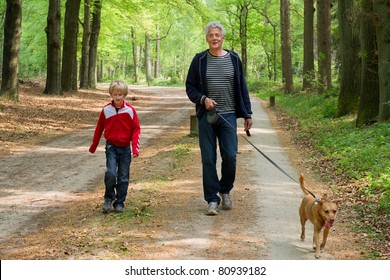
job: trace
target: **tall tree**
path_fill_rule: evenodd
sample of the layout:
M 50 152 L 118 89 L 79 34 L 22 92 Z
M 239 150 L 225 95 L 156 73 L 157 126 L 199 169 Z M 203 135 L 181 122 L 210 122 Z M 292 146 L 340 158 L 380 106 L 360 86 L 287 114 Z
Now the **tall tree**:
M 90 12 L 90 0 L 84 0 L 84 10 L 83 31 L 82 46 L 81 55 L 80 76 L 80 88 L 88 88 L 88 80 L 89 58 L 89 42 L 91 34 Z
M 255 7 L 256 11 L 262 16 L 264 17 L 264 23 L 267 27 L 269 24 L 272 28 L 272 47 L 270 52 L 267 47 L 264 47 L 267 60 L 268 77 L 270 80 L 273 79 L 274 83 L 277 79 L 277 41 L 278 25 L 277 21 L 272 19 L 273 18 L 269 15 L 272 13 L 268 10 L 271 4 L 272 0 L 268 0 L 263 6 L 264 7 Z
M 356 11 L 356 2 L 354 5 L 354 0 L 338 0 L 338 16 L 340 36 L 340 89 L 338 101 L 338 107 L 337 116 L 340 117 L 357 111 L 360 93 L 361 63 L 360 56 L 359 58 L 360 47 L 358 27 L 354 25 L 357 21 L 358 16 L 353 13 Z
M 146 81 L 148 82 L 148 86 L 151 80 L 152 74 L 151 76 L 152 71 L 151 67 L 151 59 L 150 40 L 150 34 L 147 32 L 145 32 L 145 65 Z
M 313 88 L 313 83 L 315 78 L 314 57 L 314 11 L 315 13 L 314 4 L 314 0 L 304 0 L 304 53 L 303 58 L 304 56 L 303 63 L 303 81 L 302 90 L 309 90 Z
M 247 55 L 247 40 L 248 22 L 249 10 L 253 0 L 234 0 L 226 5 L 226 12 L 230 15 L 234 16 L 237 20 L 239 25 L 239 34 L 238 39 L 240 43 L 241 47 L 241 59 L 244 73 L 247 73 L 247 66 L 248 62 Z M 230 9 L 234 6 L 234 10 Z
M 282 80 L 284 85 L 284 89 L 286 93 L 291 93 L 293 90 L 293 75 L 292 64 L 290 34 L 290 0 L 280 0 L 280 16 L 281 38 L 281 47 L 282 69 Z
M 379 113 L 379 121 L 390 121 L 390 52 L 390 2 L 387 0 L 373 0 L 373 9 L 376 15 L 375 22 L 376 32 L 378 51 L 378 63 L 379 85 L 380 92 Z
M 319 87 L 319 92 L 323 92 L 331 87 L 331 4 L 332 0 L 317 0 L 317 34 L 318 56 Z
M 67 0 L 66 5 L 64 28 L 63 55 L 62 58 L 61 89 L 64 92 L 77 91 L 77 43 L 79 16 L 80 4 L 81 0 Z
M 132 50 L 133 56 L 134 74 L 134 82 L 137 83 L 138 83 L 139 79 L 139 70 L 138 55 L 137 46 L 138 46 L 136 34 L 135 29 L 134 27 L 131 27 L 132 39 Z
M 362 13 L 360 17 L 361 21 L 360 28 L 361 48 L 362 58 L 362 73 L 360 89 L 360 97 L 359 108 L 356 123 L 357 126 L 361 126 L 373 122 L 377 117 L 379 113 L 379 87 L 378 64 L 377 42 L 374 22 L 374 18 L 372 2 L 374 0 L 362 0 Z
M 96 88 L 97 80 L 97 73 L 96 75 L 97 67 L 97 53 L 99 37 L 101 25 L 101 18 L 102 0 L 94 0 L 93 5 L 92 22 L 92 26 L 90 39 L 89 46 L 89 53 L 88 76 L 88 88 Z
M 249 9 L 252 1 L 240 1 L 239 6 L 238 4 L 239 14 L 240 31 L 241 53 L 241 58 L 243 66 L 243 70 L 246 75 L 248 66 L 247 47 L 247 37 L 248 21 Z
M 10 100 L 19 101 L 18 81 L 19 59 L 20 42 L 22 18 L 22 0 L 7 0 L 6 12 L 4 24 L 4 38 L 3 57 L 2 78 L 0 95 Z
M 61 5 L 60 0 L 50 0 L 47 21 L 47 26 L 45 30 L 47 38 L 47 68 L 46 83 L 44 91 L 45 94 L 61 94 Z
M 161 26 L 157 25 L 155 44 L 155 51 L 156 57 L 154 67 L 154 77 L 155 79 L 159 78 L 160 74 L 160 58 L 161 40 L 160 27 Z

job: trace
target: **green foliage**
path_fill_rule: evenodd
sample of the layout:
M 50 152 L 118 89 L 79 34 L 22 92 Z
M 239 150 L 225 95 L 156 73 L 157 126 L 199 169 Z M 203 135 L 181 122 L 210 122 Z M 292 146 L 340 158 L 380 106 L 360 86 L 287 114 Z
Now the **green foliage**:
M 268 100 L 270 95 L 276 96 L 276 102 L 280 108 L 296 119 L 299 124 L 302 137 L 308 137 L 312 139 L 317 149 L 330 160 L 336 163 L 336 171 L 340 173 L 346 174 L 352 178 L 369 186 L 364 190 L 365 194 L 377 197 L 379 201 L 379 209 L 390 213 L 390 123 L 378 123 L 374 125 L 360 128 L 355 127 L 355 116 L 347 116 L 340 118 L 335 118 L 337 107 L 337 95 L 333 92 L 327 92 L 324 94 L 306 94 L 286 95 L 275 90 L 268 92 L 262 92 L 258 94 L 261 99 Z
M 241 53 L 238 13 L 237 9 L 244 1 L 234 0 L 194 0 L 190 1 L 182 0 L 165 1 L 161 0 L 135 0 L 131 1 L 109 0 L 103 2 L 101 13 L 101 26 L 98 47 L 98 62 L 103 64 L 103 80 L 109 80 L 113 78 L 132 79 L 134 70 L 132 50 L 133 46 L 131 30 L 135 30 L 136 35 L 137 53 L 144 55 L 145 31 L 151 35 L 151 54 L 153 63 L 157 55 L 155 50 L 157 27 L 162 37 L 160 53 L 161 75 L 156 79 L 175 84 L 182 84 L 185 79 L 189 65 L 195 53 L 199 52 L 207 48 L 203 33 L 203 29 L 206 23 L 211 20 L 221 21 L 227 29 L 227 35 L 225 41 L 225 47 Z M 248 78 L 264 80 L 271 79 L 269 70 L 280 67 L 279 12 L 279 3 L 275 1 L 264 1 L 253 1 L 249 7 L 247 27 Z M 22 78 L 44 77 L 46 73 L 46 35 L 44 30 L 47 24 L 48 0 L 36 0 L 34 1 L 23 1 L 23 15 L 19 73 Z M 296 75 L 300 75 L 302 66 L 302 52 L 303 28 L 302 23 L 303 5 L 302 1 L 292 0 L 291 33 L 294 71 Z M 145 77 L 145 68 L 141 67 L 139 75 L 142 81 Z M 79 51 L 81 48 L 82 26 L 80 24 L 79 35 Z M 83 0 L 80 11 L 80 22 L 83 22 Z M 65 15 L 65 1 L 62 5 L 62 23 Z M 6 5 L 2 2 L 0 6 L 0 19 L 3 15 L 2 10 Z M 143 65 L 144 57 L 139 57 L 139 63 Z M 270 60 L 275 51 L 276 61 Z

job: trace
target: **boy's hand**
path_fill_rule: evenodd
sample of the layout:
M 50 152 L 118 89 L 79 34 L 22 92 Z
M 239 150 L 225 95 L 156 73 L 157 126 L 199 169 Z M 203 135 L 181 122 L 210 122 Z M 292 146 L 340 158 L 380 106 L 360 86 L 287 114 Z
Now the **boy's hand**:
M 90 154 L 91 153 L 94 153 L 95 152 L 97 147 L 96 147 L 93 145 L 91 145 L 89 149 Z
M 135 158 L 139 156 L 138 154 L 133 154 L 133 158 L 134 156 Z

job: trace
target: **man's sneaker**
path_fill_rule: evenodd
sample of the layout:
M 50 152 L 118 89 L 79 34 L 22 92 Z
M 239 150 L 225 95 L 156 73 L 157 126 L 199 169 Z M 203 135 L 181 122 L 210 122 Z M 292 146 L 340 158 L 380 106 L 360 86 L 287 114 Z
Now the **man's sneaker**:
M 102 206 L 103 212 L 104 213 L 108 213 L 111 209 L 112 204 L 112 200 L 110 199 L 104 199 L 103 208 Z
M 232 200 L 230 196 L 230 194 L 221 194 L 222 198 L 222 206 L 224 210 L 228 210 L 232 209 Z
M 124 211 L 124 206 L 120 205 L 116 205 L 114 209 L 115 209 L 116 212 L 123 213 Z
M 208 205 L 207 215 L 214 216 L 212 215 L 217 215 L 219 214 L 218 203 L 216 202 L 210 202 Z

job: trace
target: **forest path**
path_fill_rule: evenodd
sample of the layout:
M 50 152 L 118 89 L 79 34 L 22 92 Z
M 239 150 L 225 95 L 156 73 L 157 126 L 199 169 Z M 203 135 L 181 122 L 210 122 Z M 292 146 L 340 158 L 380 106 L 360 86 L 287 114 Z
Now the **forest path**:
M 292 259 L 301 260 L 314 258 L 314 252 L 311 246 L 312 225 L 308 223 L 308 238 L 304 242 L 300 241 L 300 226 L 298 214 L 298 208 L 303 195 L 299 187 L 272 165 L 245 140 L 239 135 L 239 146 L 237 180 L 232 194 L 234 201 L 234 208 L 230 211 L 221 211 L 220 215 L 213 217 L 205 215 L 207 205 L 203 199 L 200 168 L 201 164 L 199 152 L 193 153 L 182 173 L 175 174 L 175 183 L 169 189 L 159 189 L 152 225 L 135 226 L 133 231 L 150 236 L 141 242 L 143 259 Z M 9 155 L 0 156 L 0 240 L 1 248 L 10 247 L 7 241 L 11 237 L 28 235 L 44 227 L 41 217 L 62 210 L 65 205 L 87 195 L 101 182 L 105 167 L 104 149 L 102 141 L 94 156 L 87 152 L 92 138 L 94 126 L 75 133 L 64 136 L 32 150 Z M 188 99 L 183 88 L 130 86 L 138 98 L 136 109 L 141 122 L 142 147 L 141 156 L 132 163 L 133 180 L 143 176 L 142 171 L 153 172 L 166 166 L 164 159 L 155 156 L 168 145 L 178 140 L 189 133 L 189 116 L 194 113 L 194 106 Z M 280 139 L 270 120 L 263 103 L 259 99 L 252 97 L 253 115 L 254 126 L 251 131 L 252 135 L 248 139 L 296 179 L 299 173 L 290 161 L 289 156 L 293 155 L 295 162 L 300 162 L 299 154 L 291 152 L 293 147 L 282 147 Z M 336 235 L 330 234 L 329 241 L 329 248 L 323 252 L 322 259 L 346 258 L 347 254 L 334 256 L 340 244 Z M 238 131 L 243 134 L 243 121 L 238 120 Z M 132 185 L 134 189 L 144 186 Z

